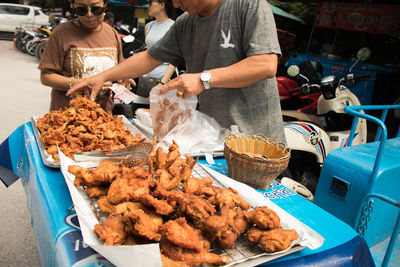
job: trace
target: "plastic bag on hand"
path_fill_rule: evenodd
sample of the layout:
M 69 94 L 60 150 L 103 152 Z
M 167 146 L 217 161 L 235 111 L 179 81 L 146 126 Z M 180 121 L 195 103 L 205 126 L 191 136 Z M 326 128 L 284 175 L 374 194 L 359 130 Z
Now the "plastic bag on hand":
M 171 90 L 162 95 L 158 95 L 161 87 L 152 90 L 150 93 L 150 106 L 153 130 L 154 134 L 162 145 L 168 148 L 172 143 L 172 139 L 179 145 L 181 153 L 186 154 L 202 154 L 204 153 L 223 150 L 223 138 L 220 136 L 221 128 L 214 118 L 207 115 L 196 110 L 197 102 L 197 97 L 193 96 L 186 99 L 177 96 L 177 90 Z

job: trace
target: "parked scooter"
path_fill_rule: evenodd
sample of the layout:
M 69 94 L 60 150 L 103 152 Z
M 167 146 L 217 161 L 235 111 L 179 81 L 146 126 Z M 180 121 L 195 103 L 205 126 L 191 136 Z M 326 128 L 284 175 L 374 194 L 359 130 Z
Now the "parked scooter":
M 20 37 L 19 44 L 17 47 L 21 51 L 24 53 L 27 53 L 26 44 L 36 36 L 36 32 L 35 31 L 30 29 L 24 28 L 24 29 Z
M 35 30 L 36 34 L 34 38 L 28 41 L 25 46 L 26 48 L 27 53 L 33 56 L 37 55 L 36 54 L 36 47 L 40 44 L 43 39 L 49 38 L 53 29 L 53 27 L 49 25 L 44 25 Z
M 281 183 L 286 186 L 296 191 L 308 199 L 312 200 L 317 186 L 322 165 L 328 153 L 337 148 L 347 146 L 349 136 L 352 124 L 353 117 L 344 112 L 344 107 L 348 106 L 361 105 L 359 99 L 343 84 L 351 84 L 360 79 L 370 77 L 370 74 L 354 75 L 351 71 L 354 66 L 361 60 L 366 60 L 370 55 L 370 50 L 367 48 L 362 48 L 357 54 L 357 60 L 351 67 L 348 73 L 340 80 L 335 76 L 327 76 L 322 78 L 318 84 L 309 84 L 308 89 L 310 94 L 321 92 L 320 96 L 317 103 L 317 116 L 315 116 L 295 111 L 283 111 L 287 144 L 291 149 L 291 158 L 288 168 L 282 175 Z M 354 145 L 366 143 L 367 129 L 367 125 L 365 119 L 360 119 L 357 124 L 356 129 L 356 135 L 353 142 Z M 294 77 L 300 72 L 298 66 L 290 66 L 288 69 L 289 76 Z
M 317 114 L 317 105 L 318 99 L 321 94 L 319 90 L 312 93 L 310 91 L 310 84 L 316 84 L 323 76 L 322 65 L 318 62 L 304 61 L 298 65 L 299 69 L 299 74 L 294 77 L 287 76 L 278 76 L 276 77 L 280 98 L 281 106 L 282 110 L 296 110 L 300 112 L 304 112 L 310 114 Z
M 123 56 L 124 58 L 128 58 L 133 55 L 142 51 L 146 50 L 145 37 L 144 30 L 139 30 L 135 29 L 131 34 L 126 36 L 122 38 L 122 44 Z

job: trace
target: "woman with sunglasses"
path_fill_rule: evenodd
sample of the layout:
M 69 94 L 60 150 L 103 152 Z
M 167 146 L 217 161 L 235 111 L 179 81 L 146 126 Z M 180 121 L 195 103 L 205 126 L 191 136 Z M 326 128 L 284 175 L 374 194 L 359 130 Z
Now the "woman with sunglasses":
M 66 96 L 66 91 L 82 79 L 99 73 L 116 65 L 123 60 L 121 41 L 117 33 L 110 25 L 103 23 L 107 0 L 70 0 L 73 12 L 77 15 L 77 19 L 66 23 L 61 24 L 55 28 L 48 42 L 44 54 L 38 67 L 41 72 L 41 83 L 52 88 L 50 110 L 56 110 L 68 106 L 70 98 Z M 100 104 L 102 108 L 111 114 L 113 107 L 113 103 L 110 90 L 106 88 L 111 84 L 105 83 L 100 94 L 96 97 L 96 102 Z
M 171 0 L 149 0 L 148 15 L 155 18 L 145 25 L 145 39 L 146 47 L 149 48 L 164 36 L 165 34 L 174 23 L 175 15 L 175 11 Z M 145 97 L 149 97 L 149 91 L 153 88 L 167 83 L 175 71 L 175 66 L 164 63 L 155 69 L 139 78 L 136 94 Z

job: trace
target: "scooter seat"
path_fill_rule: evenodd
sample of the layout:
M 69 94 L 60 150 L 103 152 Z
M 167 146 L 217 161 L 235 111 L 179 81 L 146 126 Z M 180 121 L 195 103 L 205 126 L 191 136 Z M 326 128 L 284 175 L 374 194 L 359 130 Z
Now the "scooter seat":
M 298 121 L 309 122 L 314 124 L 323 129 L 325 128 L 322 123 L 318 116 L 310 114 L 307 114 L 303 112 L 288 110 L 283 110 L 282 113 L 283 119 L 285 122 Z

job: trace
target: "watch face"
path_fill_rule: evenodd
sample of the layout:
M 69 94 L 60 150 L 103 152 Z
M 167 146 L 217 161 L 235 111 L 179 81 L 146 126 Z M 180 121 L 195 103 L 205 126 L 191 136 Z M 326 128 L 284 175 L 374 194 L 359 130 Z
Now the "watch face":
M 211 77 L 211 74 L 208 72 L 204 72 L 200 75 L 202 76 L 200 77 L 202 81 L 208 81 L 206 82 L 210 81 Z

